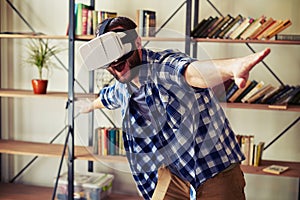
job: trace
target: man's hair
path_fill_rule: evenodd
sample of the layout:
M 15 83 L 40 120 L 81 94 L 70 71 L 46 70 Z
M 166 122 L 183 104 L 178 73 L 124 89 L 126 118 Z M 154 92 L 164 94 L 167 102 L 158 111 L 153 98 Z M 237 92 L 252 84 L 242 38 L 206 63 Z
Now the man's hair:
M 102 35 L 103 34 L 115 28 L 120 26 L 126 30 L 131 30 L 136 28 L 137 26 L 135 23 L 135 22 L 128 18 L 127 17 L 119 16 L 120 17 L 110 18 L 106 19 L 101 22 L 98 26 L 96 32 L 96 36 Z M 106 27 L 101 27 L 104 26 Z

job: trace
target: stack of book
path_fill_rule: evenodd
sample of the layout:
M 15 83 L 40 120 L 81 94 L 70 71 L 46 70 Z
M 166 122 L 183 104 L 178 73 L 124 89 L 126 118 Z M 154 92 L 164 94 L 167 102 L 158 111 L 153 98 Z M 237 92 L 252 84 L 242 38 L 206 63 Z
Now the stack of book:
M 100 127 L 95 130 L 95 132 L 93 149 L 93 153 L 99 155 L 103 156 L 112 155 L 122 155 L 122 156 L 126 155 L 125 149 L 124 148 L 123 133 L 121 128 L 112 128 Z
M 270 84 L 266 84 L 262 81 L 248 80 L 244 88 L 240 88 L 236 85 L 232 79 L 231 79 L 213 88 L 215 94 L 219 101 L 223 102 L 238 103 L 265 104 L 274 105 L 300 105 L 300 85 L 295 86 L 287 85 L 282 86 L 282 85 L 275 87 Z
M 78 35 L 94 35 L 97 29 L 98 24 L 102 22 L 104 19 L 116 17 L 117 13 L 116 12 L 106 11 L 95 10 L 91 9 L 91 7 L 85 4 L 81 3 L 76 3 L 75 6 L 75 17 L 76 21 L 75 26 L 75 34 Z
M 241 163 L 243 165 L 259 166 L 261 162 L 263 152 L 264 144 L 265 144 L 264 142 L 260 142 L 257 144 L 254 143 L 254 136 L 252 135 L 236 135 L 238 141 L 242 151 L 245 157 L 245 161 L 244 159 Z
M 140 9 L 136 11 L 136 21 L 139 35 L 143 37 L 154 37 L 156 33 L 156 12 L 151 10 Z
M 270 17 L 262 16 L 257 18 L 249 17 L 245 17 L 240 14 L 234 17 L 229 14 L 222 17 L 215 16 L 217 17 L 210 16 L 200 21 L 196 26 L 191 32 L 191 36 L 195 38 L 211 38 L 234 39 L 240 39 L 244 40 L 249 39 L 254 40 L 259 39 L 257 40 L 264 39 L 268 40 L 270 39 L 290 26 L 292 23 L 289 19 L 281 20 L 277 20 Z

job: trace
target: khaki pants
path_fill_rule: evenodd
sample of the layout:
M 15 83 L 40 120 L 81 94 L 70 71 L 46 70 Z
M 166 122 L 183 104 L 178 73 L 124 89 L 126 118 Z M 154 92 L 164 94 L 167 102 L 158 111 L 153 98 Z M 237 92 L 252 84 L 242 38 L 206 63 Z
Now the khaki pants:
M 245 196 L 244 192 L 245 182 L 244 178 L 243 173 L 240 168 L 239 164 L 235 164 L 230 167 L 204 183 L 196 190 L 197 194 L 197 200 L 245 200 Z M 158 184 L 153 196 L 152 200 L 190 200 L 190 184 L 187 182 L 182 180 L 176 176 L 170 173 L 169 169 L 163 168 L 159 170 L 158 177 Z

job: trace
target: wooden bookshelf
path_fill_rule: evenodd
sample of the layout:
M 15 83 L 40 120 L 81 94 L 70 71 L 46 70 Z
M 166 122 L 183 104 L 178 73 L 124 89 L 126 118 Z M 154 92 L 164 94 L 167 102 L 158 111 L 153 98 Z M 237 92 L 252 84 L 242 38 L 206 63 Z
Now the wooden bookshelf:
M 32 90 L 28 90 L 12 89 L 2 89 L 4 88 L 0 89 L 0 96 L 3 97 L 18 97 L 22 98 L 26 97 L 41 98 L 60 98 L 67 99 L 68 97 L 68 96 L 67 92 L 60 92 L 48 91 L 47 94 L 34 94 Z M 79 99 L 82 98 L 86 98 L 93 99 L 97 98 L 97 94 L 78 93 L 76 93 L 74 97 Z
M 288 45 L 299 45 L 300 43 L 300 41 L 282 40 L 243 40 L 235 39 L 237 40 L 229 39 L 222 39 L 218 38 L 214 39 L 210 38 L 193 38 L 192 41 L 197 42 L 204 42 L 221 43 L 249 43 L 266 44 L 270 44 L 283 45 L 281 44 Z
M 262 160 L 262 162 L 260 166 L 256 167 L 248 165 L 241 165 L 241 168 L 244 173 L 254 174 L 263 175 L 283 176 L 288 177 L 293 177 L 300 178 L 300 162 L 279 161 L 268 160 Z M 277 165 L 288 166 L 289 168 L 288 170 L 278 175 L 276 174 L 267 173 L 262 171 L 262 169 L 271 165 Z
M 275 106 L 277 105 L 258 104 L 240 103 L 221 103 L 222 107 L 225 108 L 230 108 L 247 109 L 265 110 L 270 110 L 287 111 L 300 112 L 300 106 L 296 105 L 281 105 Z
M 53 188 L 49 187 L 35 186 L 22 184 L 4 183 L 0 183 L 0 199 L 11 200 L 23 199 L 24 200 L 32 200 L 51 199 L 52 196 Z
M 225 43 L 248 43 L 269 44 L 275 44 L 294 45 L 299 45 L 300 41 L 282 40 L 241 40 L 223 39 L 203 38 L 192 38 L 192 41 L 197 42 L 204 42 Z M 0 34 L 0 38 L 7 39 L 44 39 L 67 40 L 69 36 L 65 35 L 48 35 L 44 34 L 22 33 L 12 33 L 10 34 Z M 182 38 L 178 38 L 156 37 L 142 37 L 142 41 L 160 41 L 169 42 L 167 41 L 174 42 L 183 42 L 187 39 L 183 37 Z M 77 35 L 75 36 L 76 40 L 80 40 L 87 41 L 92 39 L 96 36 L 92 35 Z
M 31 155 L 53 157 L 60 157 L 62 153 L 63 148 L 63 144 L 51 144 L 35 142 L 30 142 L 10 140 L 0 140 L 0 153 L 14 154 L 25 155 Z M 298 162 L 273 161 L 269 160 L 263 160 L 261 165 L 257 167 L 246 165 L 241 165 L 242 170 L 246 173 L 264 175 L 273 175 L 268 173 L 263 172 L 262 169 L 272 164 L 288 166 L 290 167 L 290 169 L 278 176 L 300 177 L 300 163 Z M 127 160 L 125 156 L 104 156 L 94 155 L 92 152 L 92 147 L 79 146 L 75 146 L 75 159 L 83 160 L 110 162 L 127 163 Z
M 26 200 L 42 200 L 51 199 L 53 191 L 53 188 L 49 187 L 36 186 L 30 185 L 21 184 L 5 183 L 0 183 L 0 199 L 11 200 L 15 200 L 19 199 Z M 121 200 L 119 199 L 126 200 L 142 200 L 142 197 L 136 196 L 134 195 L 120 194 L 113 193 L 106 198 L 108 200 Z
M 14 33 L 10 34 L 0 34 L 0 38 L 5 39 L 48 39 L 63 40 L 67 40 L 69 36 L 65 35 L 52 35 L 38 34 L 26 33 L 22 33 L 16 34 L 18 33 Z M 183 37 L 181 38 L 177 38 L 169 37 L 171 38 L 163 37 L 142 37 L 142 41 L 160 41 L 169 42 L 167 41 L 174 42 L 183 42 L 187 39 Z M 77 40 L 87 41 L 92 39 L 96 37 L 93 35 L 76 35 L 75 38 Z
M 46 156 L 47 157 L 61 157 L 63 150 L 63 145 L 61 144 L 53 144 L 36 142 L 32 142 L 12 140 L 0 140 L 0 153 L 12 154 L 25 155 Z M 85 160 L 101 162 L 118 162 L 127 163 L 127 160 L 125 156 L 106 156 L 94 155 L 92 149 L 92 147 L 80 146 L 75 146 L 75 159 L 81 160 Z
M 40 98 L 62 98 L 67 100 L 68 96 L 67 92 L 60 92 L 50 91 L 46 93 L 48 94 L 34 94 L 32 90 L 9 89 L 0 89 L 0 97 L 18 97 L 23 98 L 27 97 Z M 274 106 L 276 105 L 259 104 L 237 103 L 221 103 L 222 107 L 225 108 L 231 108 L 248 109 L 269 110 L 281 110 L 300 112 L 300 106 L 296 105 L 282 105 Z M 97 98 L 97 94 L 77 93 L 75 93 L 75 98 L 79 99 L 86 98 L 93 99 Z

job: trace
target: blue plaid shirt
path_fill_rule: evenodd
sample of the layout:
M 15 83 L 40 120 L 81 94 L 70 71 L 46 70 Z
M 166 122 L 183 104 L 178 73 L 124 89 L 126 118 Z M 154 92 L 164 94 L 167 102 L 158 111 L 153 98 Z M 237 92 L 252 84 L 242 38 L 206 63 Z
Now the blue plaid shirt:
M 231 164 L 239 162 L 244 158 L 235 136 L 224 113 L 217 100 L 210 89 L 192 88 L 186 82 L 183 75 L 186 66 L 195 60 L 183 53 L 171 50 L 167 50 L 160 52 L 154 52 L 150 50 L 142 49 L 142 64 L 139 71 L 139 79 L 142 86 L 139 89 L 139 93 L 144 93 L 144 105 L 139 105 L 134 99 L 128 85 L 119 82 L 100 91 L 100 98 L 105 107 L 109 109 L 122 108 L 122 121 L 124 143 L 133 176 L 141 193 L 145 199 L 150 199 L 154 191 L 157 181 L 157 171 L 159 167 L 163 165 L 168 167 L 172 173 L 184 180 L 189 182 L 194 188 L 198 188 L 203 182 L 219 173 Z M 144 109 L 137 109 L 141 106 L 146 107 L 150 110 L 145 114 Z

